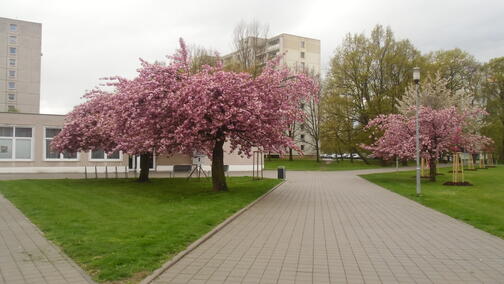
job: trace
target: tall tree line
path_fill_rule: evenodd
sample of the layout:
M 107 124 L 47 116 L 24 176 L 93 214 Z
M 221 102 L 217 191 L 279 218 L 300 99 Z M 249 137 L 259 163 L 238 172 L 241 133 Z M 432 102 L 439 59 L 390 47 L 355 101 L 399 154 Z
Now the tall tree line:
M 407 39 L 397 40 L 390 28 L 376 25 L 369 36 L 362 34 L 347 34 L 336 50 L 330 62 L 330 68 L 325 80 L 321 106 L 321 134 L 322 152 L 339 153 L 349 152 L 363 154 L 360 145 L 375 140 L 364 127 L 374 118 L 380 114 L 398 113 L 399 104 L 407 88 L 411 84 L 413 67 L 420 66 L 422 71 L 422 79 L 438 77 L 443 78 L 447 89 L 454 94 L 463 93 L 471 97 L 470 103 L 487 109 L 490 114 L 484 132 L 496 142 L 496 151 L 500 160 L 504 159 L 504 139 L 502 134 L 504 125 L 504 75 L 504 58 L 493 59 L 488 64 L 481 64 L 470 54 L 460 49 L 442 50 L 423 54 Z

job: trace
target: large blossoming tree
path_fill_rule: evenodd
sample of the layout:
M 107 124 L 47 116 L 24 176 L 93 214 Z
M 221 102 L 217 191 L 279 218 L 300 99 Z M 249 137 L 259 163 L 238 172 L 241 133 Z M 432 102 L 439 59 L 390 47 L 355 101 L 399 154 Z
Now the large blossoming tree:
M 99 147 L 109 151 L 122 150 L 129 154 L 138 154 L 143 156 L 154 151 L 158 154 L 170 155 L 174 153 L 205 153 L 212 159 L 212 178 L 214 190 L 228 190 L 224 174 L 224 143 L 228 142 L 232 151 L 236 151 L 239 155 L 250 156 L 254 148 L 280 152 L 289 147 L 296 147 L 292 140 L 286 134 L 289 125 L 296 121 L 303 121 L 305 113 L 299 108 L 300 102 L 307 99 L 318 91 L 318 86 L 312 79 L 302 74 L 293 74 L 286 68 L 279 65 L 280 57 L 267 63 L 261 74 L 255 77 L 250 74 L 224 71 L 221 63 L 214 66 L 204 66 L 196 71 L 190 71 L 191 60 L 182 40 L 181 47 L 168 64 L 150 64 L 143 61 L 137 77 L 131 80 L 117 77 L 111 78 L 109 85 L 115 88 L 113 92 L 95 90 L 88 97 L 89 101 L 77 107 L 69 115 L 64 129 L 54 140 L 53 145 L 59 150 L 87 150 Z M 141 179 L 145 168 L 144 181 L 147 174 L 146 163 L 141 163 Z M 97 133 L 104 136 L 99 139 L 92 139 Z M 89 120 L 96 122 L 83 126 Z
M 470 152 L 475 152 L 492 142 L 489 138 L 467 131 L 467 125 L 472 118 L 475 119 L 481 116 L 482 111 L 464 112 L 460 112 L 454 107 L 437 110 L 427 107 L 422 106 L 419 111 L 420 135 L 420 155 L 428 161 L 430 168 L 430 181 L 436 181 L 436 161 L 445 153 L 464 150 Z M 366 127 L 374 129 L 376 135 L 381 137 L 370 145 L 363 145 L 363 148 L 372 151 L 373 155 L 382 158 L 386 160 L 398 157 L 402 159 L 413 159 L 416 155 L 415 132 L 415 117 L 401 114 L 392 114 L 388 115 L 381 115 L 371 121 Z

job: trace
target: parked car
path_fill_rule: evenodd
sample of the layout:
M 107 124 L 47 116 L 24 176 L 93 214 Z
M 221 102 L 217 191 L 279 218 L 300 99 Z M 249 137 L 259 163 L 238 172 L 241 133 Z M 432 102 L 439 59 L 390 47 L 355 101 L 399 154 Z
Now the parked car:
M 332 159 L 331 154 L 322 154 L 320 155 L 321 159 L 331 159 L 331 157 Z

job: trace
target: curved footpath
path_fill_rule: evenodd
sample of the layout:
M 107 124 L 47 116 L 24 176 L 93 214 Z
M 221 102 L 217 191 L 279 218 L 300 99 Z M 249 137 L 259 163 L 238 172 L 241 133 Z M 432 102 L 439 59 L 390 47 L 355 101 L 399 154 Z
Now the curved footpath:
M 95 283 L 82 270 L 57 247 L 45 238 L 40 230 L 29 220 L 11 203 L 0 194 L 0 284 L 22 284 L 26 283 L 41 284 L 62 284 L 67 283 L 84 284 Z
M 287 172 L 288 181 L 252 207 L 154 279 L 153 283 L 413 283 L 504 283 L 504 240 L 489 234 L 375 185 L 357 176 L 359 174 L 391 170 L 367 170 L 346 172 Z

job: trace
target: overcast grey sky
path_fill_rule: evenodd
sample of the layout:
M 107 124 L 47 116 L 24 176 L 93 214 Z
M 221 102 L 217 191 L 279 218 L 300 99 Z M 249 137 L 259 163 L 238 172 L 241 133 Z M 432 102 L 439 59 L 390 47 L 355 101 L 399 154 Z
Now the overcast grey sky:
M 321 39 L 323 72 L 334 50 L 341 42 L 346 33 L 368 32 L 377 24 L 391 27 L 398 39 L 408 38 L 423 52 L 442 49 L 460 48 L 469 52 L 482 62 L 494 57 L 504 56 L 504 0 L 414 0 L 406 1 L 402 0 L 300 1 L 295 0 L 285 1 L 245 1 L 231 0 L 195 1 L 191 0 L 179 1 L 143 0 L 97 1 L 93 0 L 79 1 L 41 1 L 17 0 L 13 1 L 0 1 L 0 16 L 42 23 L 42 52 L 41 113 L 66 113 L 79 103 L 85 91 L 99 84 L 98 78 L 111 75 L 134 76 L 140 57 L 149 61 L 162 60 L 176 48 L 178 38 L 182 37 L 190 44 L 195 44 L 214 49 L 224 54 L 232 50 L 231 38 L 234 26 L 242 20 L 249 21 L 253 19 L 269 25 L 269 35 L 288 33 Z

